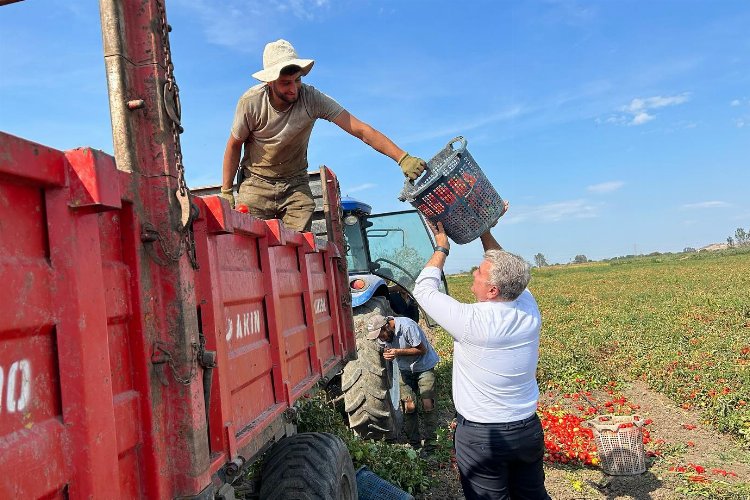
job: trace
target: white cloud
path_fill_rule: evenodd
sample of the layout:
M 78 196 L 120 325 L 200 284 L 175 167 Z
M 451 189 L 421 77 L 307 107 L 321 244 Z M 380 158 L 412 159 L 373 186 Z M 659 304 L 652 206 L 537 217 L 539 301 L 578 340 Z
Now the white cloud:
M 521 106 L 513 106 L 511 108 L 487 115 L 483 116 L 476 114 L 472 118 L 459 123 L 438 129 L 434 129 L 422 132 L 403 138 L 402 142 L 406 144 L 444 137 L 461 135 L 468 131 L 477 129 L 495 123 L 506 121 L 517 118 L 526 112 Z
M 176 0 L 180 7 L 192 13 L 202 27 L 207 42 L 245 52 L 258 52 L 257 44 L 264 43 L 278 34 L 278 26 L 280 21 L 291 16 L 303 22 L 309 22 L 318 19 L 329 10 L 329 0 L 279 0 L 275 2 L 265 2 L 258 0 L 230 0 L 219 2 L 208 0 Z M 254 23 L 252 29 L 248 30 L 248 19 L 263 19 L 263 23 Z
M 588 186 L 586 189 L 591 192 L 598 193 L 607 193 L 615 191 L 621 188 L 625 183 L 622 181 L 609 181 L 611 182 L 606 182 Z
M 594 218 L 598 216 L 598 207 L 582 199 L 547 204 L 534 207 L 534 206 L 515 207 L 513 210 L 513 215 L 503 222 L 507 224 L 514 224 L 527 221 L 550 222 L 556 222 L 569 219 Z
M 640 125 L 645 123 L 654 119 L 654 115 L 650 115 L 646 112 L 639 112 L 634 116 L 632 120 L 629 124 L 632 125 Z
M 617 124 L 625 124 L 633 126 L 642 125 L 655 119 L 655 115 L 651 110 L 682 104 L 690 100 L 690 93 L 686 92 L 678 95 L 670 96 L 656 96 L 644 98 L 633 98 L 630 103 L 619 109 L 626 115 L 612 115 L 603 122 Z M 602 120 L 597 120 L 600 124 Z
M 629 105 L 623 107 L 622 110 L 632 114 L 636 114 L 649 109 L 654 109 L 681 104 L 688 101 L 690 97 L 690 93 L 684 93 L 679 95 L 666 97 L 661 96 L 657 96 L 646 98 L 634 98 Z
M 342 189 L 342 192 L 348 194 L 364 191 L 372 188 L 377 187 L 377 184 L 371 183 L 364 183 L 359 185 Z
M 702 209 L 723 208 L 731 206 L 729 203 L 721 201 L 706 201 L 702 202 L 690 204 L 686 204 L 681 207 L 684 209 Z
M 748 115 L 744 112 L 742 112 L 743 116 L 738 117 L 734 119 L 735 126 L 738 128 L 743 128 L 747 125 Z M 734 107 L 738 107 L 747 105 L 750 106 L 750 99 L 742 98 L 740 99 L 735 99 L 730 102 L 730 106 Z
M 318 15 L 318 11 L 321 9 L 328 8 L 329 4 L 328 0 L 288 0 L 277 2 L 277 10 L 285 14 L 287 13 L 291 13 L 299 19 L 307 21 L 313 21 Z
M 606 118 L 596 118 L 595 121 L 598 124 L 604 124 L 602 123 L 619 125 L 624 124 L 628 121 L 628 118 L 621 115 L 612 115 Z

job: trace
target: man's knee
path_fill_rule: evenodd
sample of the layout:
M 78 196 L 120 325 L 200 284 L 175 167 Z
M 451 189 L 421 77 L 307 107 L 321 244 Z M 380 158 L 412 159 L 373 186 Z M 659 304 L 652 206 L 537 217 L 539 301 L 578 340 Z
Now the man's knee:
M 407 400 L 402 400 L 402 404 L 404 413 L 414 413 L 416 410 L 416 406 L 413 400 L 411 399 L 405 399 Z

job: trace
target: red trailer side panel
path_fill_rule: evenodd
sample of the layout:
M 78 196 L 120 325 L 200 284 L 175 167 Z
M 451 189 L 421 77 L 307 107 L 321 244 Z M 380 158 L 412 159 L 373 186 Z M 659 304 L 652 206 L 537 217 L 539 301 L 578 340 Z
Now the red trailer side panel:
M 200 214 L 193 224 L 199 269 L 190 269 L 185 255 L 179 262 L 184 282 L 176 288 L 172 267 L 165 266 L 148 231 L 148 219 L 141 200 L 173 195 L 154 183 L 154 178 L 116 170 L 112 157 L 86 148 L 63 153 L 0 132 L 0 313 L 0 498 L 167 498 L 196 495 L 210 488 L 224 466 L 233 461 L 252 459 L 258 451 L 292 430 L 287 410 L 319 381 L 339 371 L 354 342 L 343 321 L 341 255 L 335 245 L 286 228 L 278 221 L 262 221 L 235 211 L 217 197 L 194 200 Z M 214 369 L 200 363 L 205 341 L 205 350 L 217 352 Z M 192 319 L 178 316 L 193 314 L 200 320 L 194 332 Z

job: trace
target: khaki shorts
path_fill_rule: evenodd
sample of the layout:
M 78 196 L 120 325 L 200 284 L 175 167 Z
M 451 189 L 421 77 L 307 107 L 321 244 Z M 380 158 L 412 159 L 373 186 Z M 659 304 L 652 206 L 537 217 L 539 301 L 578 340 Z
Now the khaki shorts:
M 307 175 L 290 179 L 268 180 L 253 175 L 245 179 L 241 184 L 237 198 L 237 204 L 243 204 L 247 206 L 250 214 L 261 219 L 281 219 L 288 228 L 299 231 L 310 231 L 313 212 L 315 204 L 309 184 L 309 179 Z
M 436 379 L 434 368 L 423 372 L 411 373 L 413 372 L 400 372 L 400 399 L 403 401 L 410 399 L 416 403 L 418 401 L 417 396 L 418 392 L 421 399 L 436 399 L 435 385 Z

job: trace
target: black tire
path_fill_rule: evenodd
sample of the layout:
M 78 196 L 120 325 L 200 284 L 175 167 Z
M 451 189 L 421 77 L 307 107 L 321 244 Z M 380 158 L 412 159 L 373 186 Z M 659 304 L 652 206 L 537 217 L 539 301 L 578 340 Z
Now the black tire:
M 298 434 L 282 439 L 272 447 L 263 467 L 259 496 L 261 500 L 356 500 L 358 496 L 357 492 L 356 475 L 351 457 L 343 441 L 338 437 L 329 433 L 310 432 Z
M 380 351 L 378 343 L 365 337 L 367 320 L 374 314 L 393 315 L 388 300 L 384 297 L 373 297 L 368 303 L 354 309 L 354 324 L 357 340 L 357 359 L 348 362 L 343 371 L 341 388 L 344 393 L 345 410 L 349 418 L 349 426 L 358 435 L 366 439 L 394 439 L 396 435 L 396 417 L 390 395 L 390 371 Z

